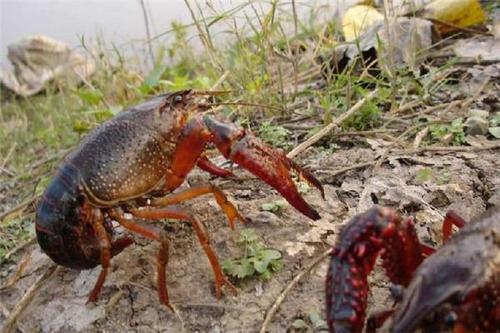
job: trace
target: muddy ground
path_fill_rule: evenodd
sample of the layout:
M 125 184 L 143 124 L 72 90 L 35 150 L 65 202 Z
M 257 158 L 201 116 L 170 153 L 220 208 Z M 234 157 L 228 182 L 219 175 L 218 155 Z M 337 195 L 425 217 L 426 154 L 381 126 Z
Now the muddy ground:
M 210 196 L 191 201 L 190 206 L 200 219 L 205 221 L 220 259 L 236 257 L 240 252 L 235 242 L 242 228 L 253 228 L 263 239 L 267 246 L 279 250 L 283 255 L 283 269 L 266 282 L 254 278 L 235 282 L 239 293 L 236 297 L 227 291 L 220 300 L 215 299 L 213 275 L 208 262 L 190 226 L 181 222 L 169 222 L 167 228 L 172 240 L 170 261 L 168 267 L 168 285 L 171 301 L 178 310 L 179 318 L 159 303 L 156 291 L 155 272 L 155 255 L 159 245 L 136 237 L 137 242 L 112 260 L 112 268 L 97 304 L 86 304 L 87 296 L 98 276 L 100 268 L 82 272 L 64 268 L 58 269 L 37 292 L 18 320 L 18 332 L 182 332 L 182 327 L 187 332 L 259 332 L 266 313 L 282 290 L 315 258 L 332 246 L 343 224 L 352 216 L 376 204 L 397 207 L 402 213 L 416 216 L 419 235 L 424 242 L 434 246 L 440 243 L 441 219 L 448 209 L 453 209 L 467 219 L 500 202 L 500 160 L 498 150 L 486 151 L 405 154 L 389 157 L 379 168 L 371 165 L 336 174 L 335 171 L 357 163 L 374 160 L 381 152 L 365 143 L 352 148 L 350 138 L 340 138 L 338 150 L 332 154 L 311 148 L 299 157 L 302 164 L 315 171 L 325 187 L 326 197 L 325 202 L 316 190 L 310 189 L 304 196 L 322 215 L 322 219 L 313 223 L 287 205 L 279 214 L 262 211 L 261 205 L 281 198 L 272 189 L 237 168 L 235 180 L 210 179 L 208 175 L 195 171 L 187 182 L 193 184 L 209 181 L 220 185 L 249 221 L 246 225 L 238 224 L 236 231 L 231 231 L 224 216 Z M 323 261 L 299 282 L 289 293 L 268 327 L 268 332 L 318 332 L 327 330 L 320 320 L 314 319 L 316 314 L 324 320 L 324 289 L 327 261 Z M 25 249 L 23 255 L 28 264 L 21 278 L 11 287 L 0 291 L 3 304 L 11 310 L 26 291 L 52 264 L 36 244 Z M 371 277 L 370 312 L 383 309 L 391 300 L 384 275 L 379 268 Z M 432 173 L 421 172 L 425 168 L 430 169 Z M 8 268 L 14 273 L 15 264 Z

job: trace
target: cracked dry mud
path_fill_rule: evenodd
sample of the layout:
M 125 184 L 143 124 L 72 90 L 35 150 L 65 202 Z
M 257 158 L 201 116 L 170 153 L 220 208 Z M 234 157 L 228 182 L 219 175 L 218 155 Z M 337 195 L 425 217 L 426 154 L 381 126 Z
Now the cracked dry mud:
M 309 221 L 289 206 L 279 215 L 261 211 L 261 205 L 281 198 L 259 180 L 212 180 L 217 184 L 221 184 L 231 199 L 250 221 L 246 225 L 238 224 L 235 231 L 230 230 L 224 216 L 211 197 L 204 197 L 190 202 L 190 206 L 199 218 L 206 222 L 220 260 L 236 256 L 238 252 L 235 242 L 242 228 L 253 228 L 264 240 L 266 245 L 282 252 L 284 268 L 266 283 L 252 278 L 236 284 L 240 293 L 236 296 L 226 291 L 221 300 L 215 299 L 213 274 L 207 260 L 189 225 L 177 222 L 168 224 L 167 229 L 172 240 L 170 261 L 167 269 L 170 298 L 179 311 L 181 320 L 159 303 L 156 288 L 155 256 L 159 245 L 136 237 L 137 243 L 113 259 L 111 270 L 97 304 L 86 304 L 86 298 L 100 271 L 99 267 L 89 271 L 78 271 L 62 268 L 38 290 L 35 297 L 19 318 L 18 329 L 23 332 L 180 332 L 183 324 L 186 332 L 258 332 L 266 312 L 280 293 L 295 276 L 317 256 L 332 245 L 342 226 L 351 216 L 377 203 L 398 208 L 402 213 L 416 215 L 419 235 L 424 242 L 434 246 L 440 244 L 441 217 L 449 209 L 453 209 L 467 219 L 500 202 L 500 161 L 498 150 L 480 152 L 390 157 L 378 170 L 370 166 L 354 170 L 332 177 L 327 169 L 333 170 L 375 158 L 377 152 L 366 148 L 347 148 L 328 155 L 312 150 L 300 159 L 303 164 L 315 170 L 325 186 L 327 200 L 323 201 L 318 192 L 312 189 L 305 194 L 306 199 L 321 213 L 322 219 L 315 222 Z M 313 328 L 292 328 L 295 319 L 304 319 L 307 324 L 309 314 L 316 312 L 324 318 L 324 284 L 327 261 L 323 261 L 289 293 L 268 328 L 268 332 L 314 332 Z M 51 263 L 36 244 L 27 248 L 22 255 L 30 257 L 27 269 L 14 286 L 0 292 L 4 304 L 11 309 L 23 294 Z M 383 272 L 377 268 L 370 278 L 371 287 L 369 312 L 381 310 L 391 302 Z M 210 179 L 204 174 L 195 171 L 188 182 L 197 183 Z M 426 180 L 419 179 L 418 174 L 424 168 L 431 168 L 431 177 Z M 248 177 L 246 173 L 237 171 L 237 176 Z

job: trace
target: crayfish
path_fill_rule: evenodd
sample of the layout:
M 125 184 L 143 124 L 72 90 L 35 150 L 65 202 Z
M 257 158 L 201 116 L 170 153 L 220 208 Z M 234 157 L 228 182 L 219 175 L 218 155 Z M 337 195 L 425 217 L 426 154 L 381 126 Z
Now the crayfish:
M 43 195 L 36 212 L 36 232 L 39 245 L 48 256 L 59 265 L 77 269 L 91 269 L 101 264 L 102 269 L 95 285 L 87 298 L 91 303 L 96 301 L 106 278 L 112 258 L 134 242 L 129 236 L 114 238 L 113 220 L 125 229 L 161 244 L 157 257 L 157 282 L 160 301 L 171 309 L 167 291 L 165 267 L 168 259 L 168 240 L 165 234 L 152 226 L 138 223 L 137 219 L 150 220 L 175 219 L 189 222 L 198 238 L 215 274 L 216 296 L 220 298 L 223 285 L 236 292 L 235 288 L 225 276 L 210 242 L 205 225 L 187 209 L 175 205 L 192 198 L 211 193 L 228 218 L 230 227 L 234 228 L 235 220 L 245 221 L 236 208 L 219 188 L 211 184 L 195 186 L 172 194 L 184 181 L 189 172 L 196 166 L 216 176 L 227 177 L 233 173 L 213 164 L 204 153 L 207 144 L 214 145 L 224 157 L 246 169 L 276 189 L 290 204 L 307 217 L 316 220 L 321 216 L 300 196 L 289 171 L 296 171 L 300 177 L 315 186 L 323 193 L 322 186 L 314 176 L 287 158 L 282 151 L 273 149 L 257 138 L 249 131 L 229 123 L 225 123 L 201 111 L 208 110 L 211 106 L 200 96 L 210 96 L 216 93 L 187 90 L 160 95 L 139 105 L 129 108 L 101 125 L 83 139 L 80 145 L 65 158 Z
M 493 208 L 467 223 L 452 210 L 447 213 L 443 225 L 444 246 L 437 250 L 420 243 L 417 237 L 412 218 L 402 219 L 393 209 L 376 207 L 355 217 L 346 225 L 333 252 L 327 277 L 326 290 L 327 318 L 330 332 L 362 332 L 365 322 L 368 289 L 367 276 L 373 268 L 377 257 L 381 254 L 382 264 L 391 282 L 404 288 L 399 297 L 400 301 L 395 308 L 373 315 L 367 322 L 367 332 L 372 332 L 381 327 L 384 332 L 410 332 L 420 329 L 426 332 L 497 332 L 500 328 L 500 207 Z M 450 238 L 453 224 L 461 229 Z

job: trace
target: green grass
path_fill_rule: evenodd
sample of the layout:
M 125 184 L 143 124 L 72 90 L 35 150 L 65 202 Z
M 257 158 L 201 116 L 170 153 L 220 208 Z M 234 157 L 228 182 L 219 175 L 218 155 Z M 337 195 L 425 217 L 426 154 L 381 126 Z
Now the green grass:
M 435 142 L 444 141 L 452 145 L 461 145 L 465 143 L 465 136 L 463 120 L 462 118 L 457 118 L 449 124 L 434 124 L 430 126 L 430 138 L 431 142 Z

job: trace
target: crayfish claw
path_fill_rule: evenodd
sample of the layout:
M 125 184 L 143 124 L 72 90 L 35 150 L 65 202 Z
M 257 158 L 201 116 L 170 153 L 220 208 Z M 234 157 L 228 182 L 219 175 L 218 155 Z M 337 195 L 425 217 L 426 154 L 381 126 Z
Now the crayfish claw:
M 211 140 L 226 158 L 238 164 L 264 181 L 275 189 L 294 207 L 303 214 L 314 220 L 318 220 L 320 216 L 317 211 L 306 202 L 299 192 L 291 176 L 290 170 L 297 171 L 299 175 L 309 183 L 320 190 L 323 197 L 325 193 L 320 183 L 312 174 L 301 168 L 292 161 L 281 151 L 273 149 L 249 132 L 230 124 L 226 124 L 206 115 L 203 119 L 206 128 L 211 132 Z
M 230 171 L 217 166 L 210 161 L 207 156 L 203 155 L 198 159 L 197 164 L 197 166 L 201 168 L 203 170 L 215 176 L 225 178 L 229 177 L 234 176 L 232 172 Z
M 238 211 L 239 210 L 235 209 L 228 212 L 226 211 L 227 216 L 230 228 L 233 230 L 235 229 L 235 220 L 240 220 L 243 224 L 246 223 L 246 219 L 243 217 L 241 215 Z

